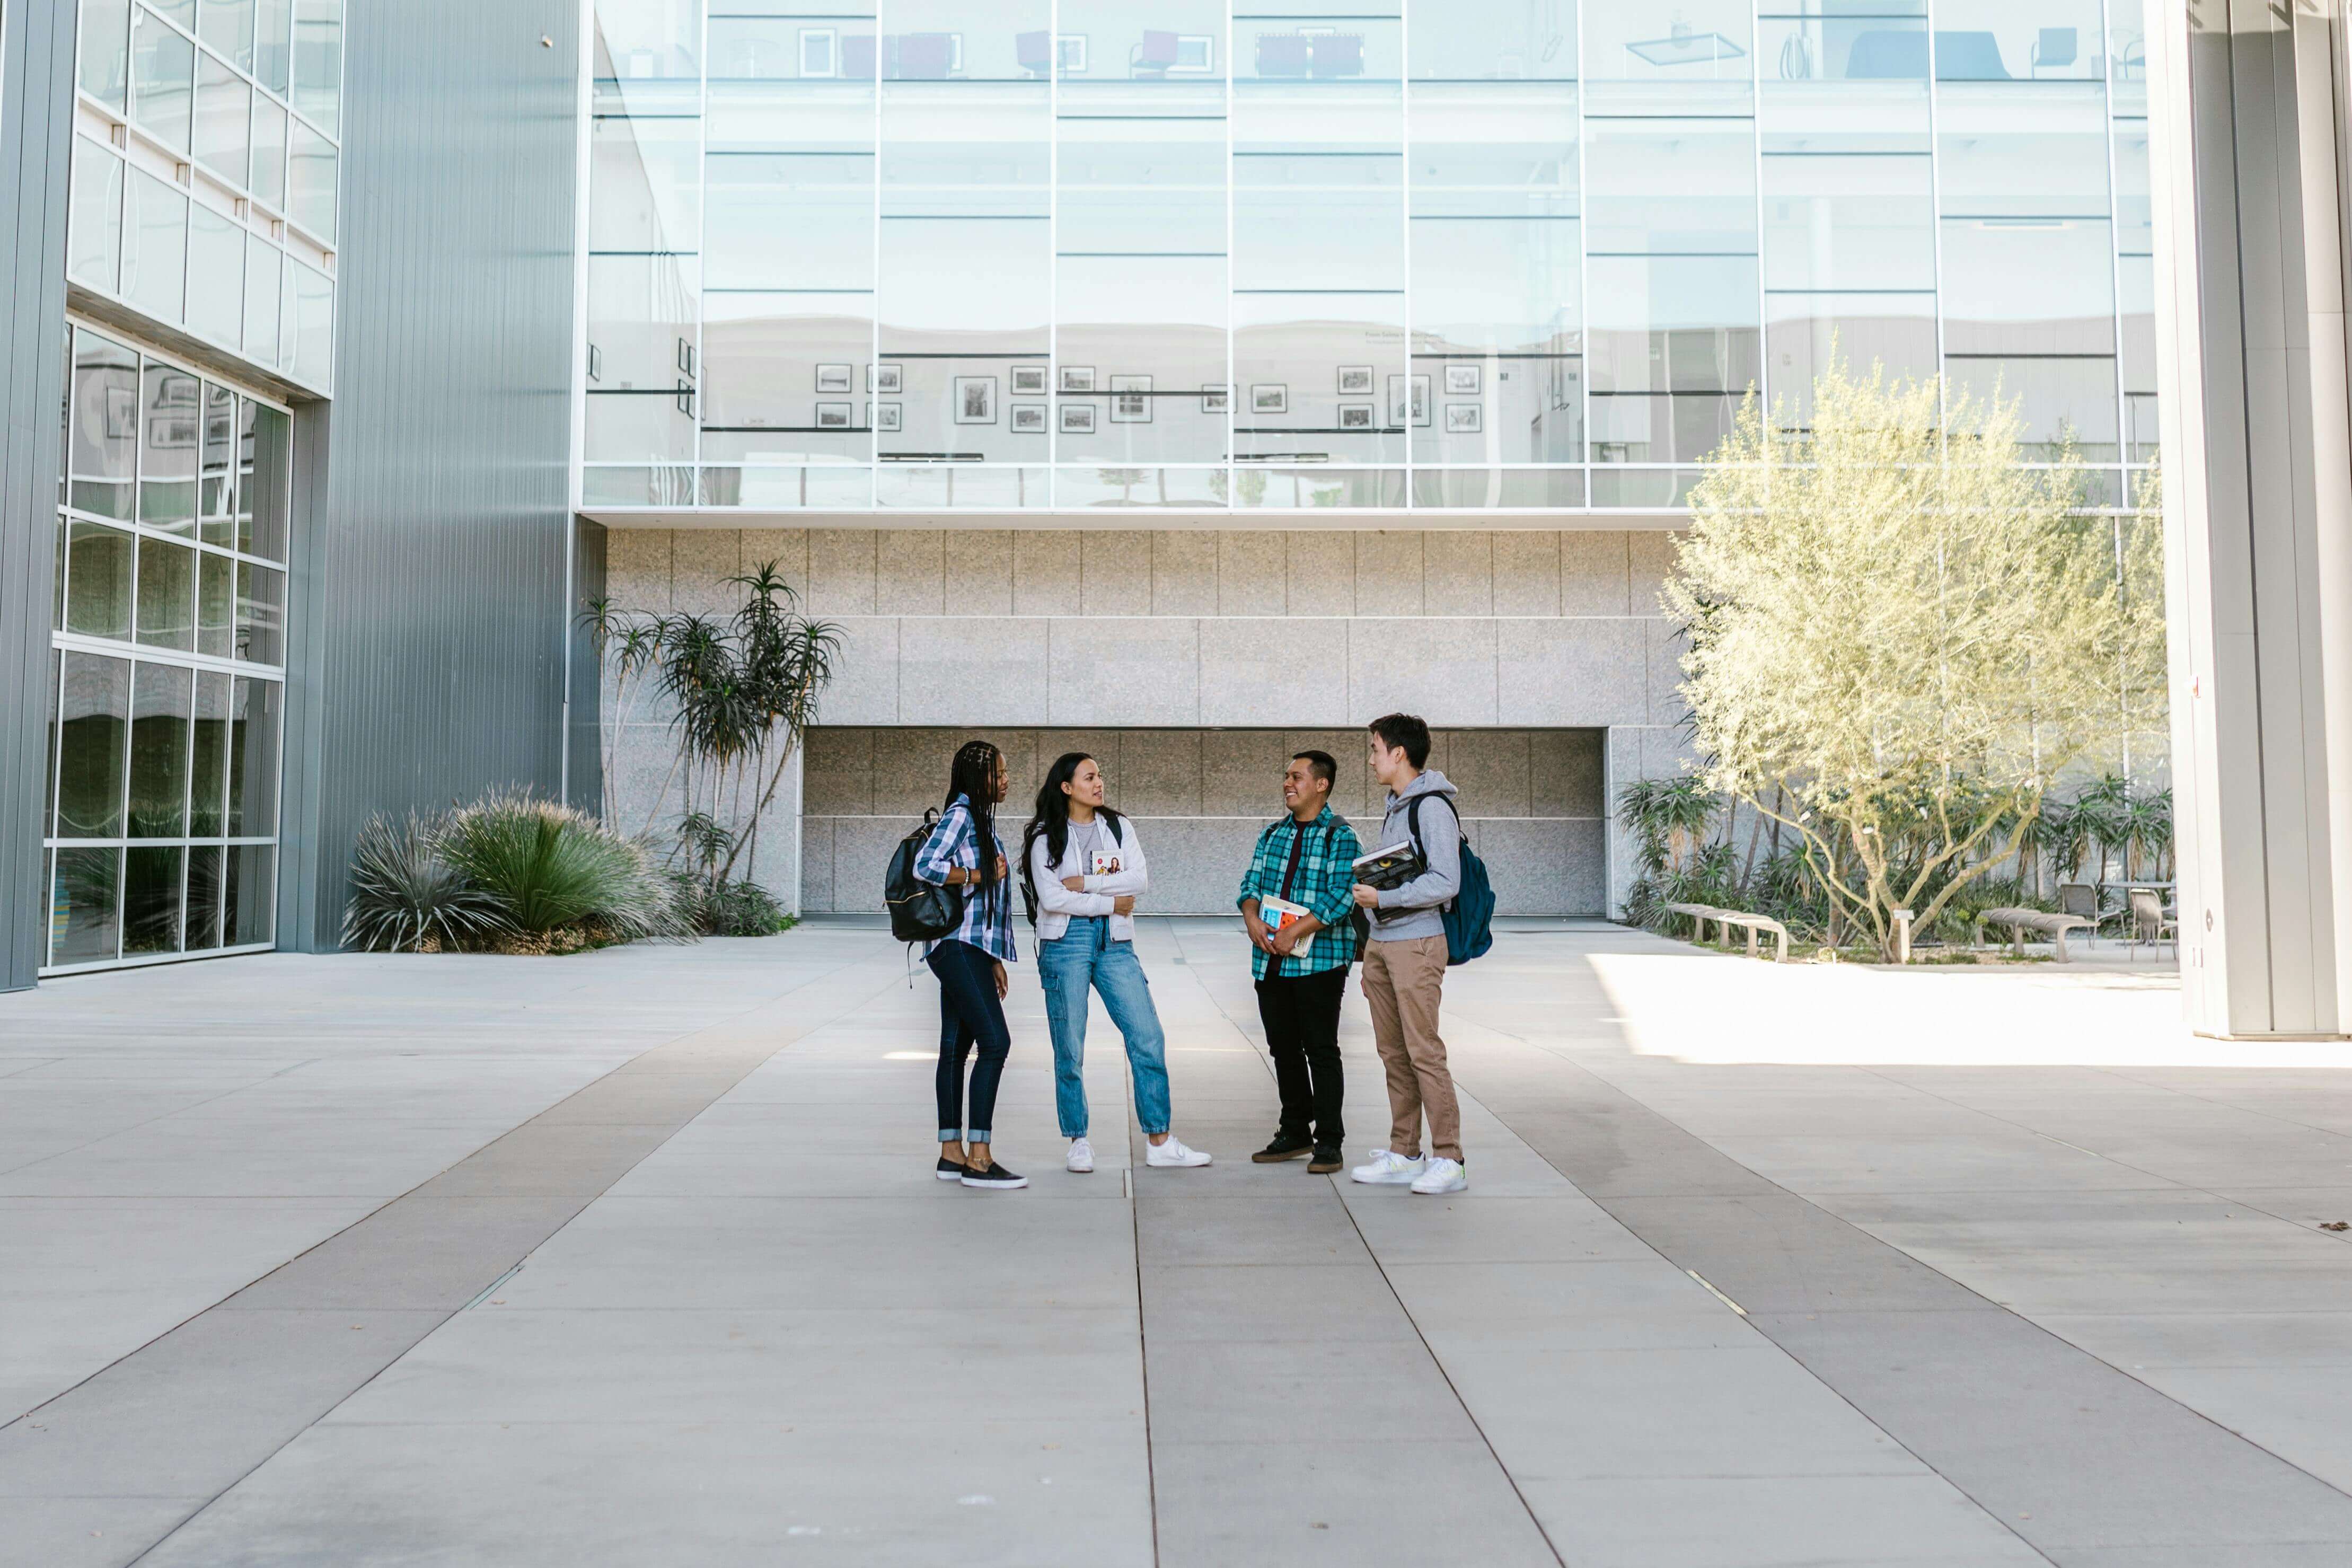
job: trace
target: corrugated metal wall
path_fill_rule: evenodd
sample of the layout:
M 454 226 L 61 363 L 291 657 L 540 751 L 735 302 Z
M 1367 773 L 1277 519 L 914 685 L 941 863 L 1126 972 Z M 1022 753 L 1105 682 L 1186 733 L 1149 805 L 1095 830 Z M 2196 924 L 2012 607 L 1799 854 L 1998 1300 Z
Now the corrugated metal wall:
M 66 223 L 75 8 L 60 0 L 0 0 L 0 991 L 31 986 L 40 962 L 45 921 L 40 818 L 46 797 L 49 657 L 59 420 L 63 399 Z
M 297 462 L 324 455 L 322 479 L 298 474 L 297 610 L 291 629 L 287 842 L 280 945 L 310 950 L 335 946 L 353 836 L 372 811 L 443 805 L 501 783 L 562 788 L 566 638 L 578 12 L 576 0 L 407 0 L 349 7 L 334 407 L 299 421 Z

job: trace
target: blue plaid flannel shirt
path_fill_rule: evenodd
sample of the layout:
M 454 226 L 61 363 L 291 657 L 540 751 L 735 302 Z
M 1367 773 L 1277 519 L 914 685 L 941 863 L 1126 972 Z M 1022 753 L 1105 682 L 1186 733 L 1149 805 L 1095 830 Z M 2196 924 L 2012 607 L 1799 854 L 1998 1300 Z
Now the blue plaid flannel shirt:
M 1011 910 L 1018 872 L 1007 854 L 1008 876 L 986 886 L 966 886 L 962 922 L 951 939 L 966 942 L 1005 963 L 1018 962 L 1012 924 Z M 978 836 L 968 796 L 959 795 L 940 818 L 914 863 L 915 876 L 927 882 L 943 886 L 950 868 L 979 868 Z M 1006 854 L 1002 838 L 995 839 L 995 854 Z M 926 957 L 938 943 L 926 944 Z
M 1295 953 L 1281 960 L 1276 977 L 1292 978 L 1346 967 L 1356 960 L 1359 945 L 1353 921 L 1352 863 L 1362 852 L 1353 828 L 1327 805 L 1314 821 L 1303 828 L 1286 814 L 1261 832 L 1236 902 L 1281 896 L 1294 841 L 1303 832 L 1306 839 L 1287 900 L 1308 910 L 1325 927 L 1317 933 L 1306 960 Z M 1253 976 L 1265 979 L 1272 957 L 1253 948 Z

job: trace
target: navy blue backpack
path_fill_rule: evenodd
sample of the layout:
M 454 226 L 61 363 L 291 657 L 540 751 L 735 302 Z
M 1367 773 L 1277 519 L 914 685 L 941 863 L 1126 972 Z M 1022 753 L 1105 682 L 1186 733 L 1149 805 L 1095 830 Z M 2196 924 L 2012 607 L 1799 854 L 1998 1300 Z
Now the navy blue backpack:
M 1484 955 L 1492 946 L 1491 920 L 1496 903 L 1486 866 L 1471 847 L 1465 834 L 1459 843 L 1460 880 L 1455 897 L 1442 907 L 1441 914 L 1447 945 L 1448 965 L 1459 965 Z M 1415 846 L 1426 864 L 1426 846 L 1419 826 L 1419 812 L 1427 795 L 1413 797 L 1408 807 L 1408 827 Z M 1457 832 L 1460 818 L 1456 808 Z

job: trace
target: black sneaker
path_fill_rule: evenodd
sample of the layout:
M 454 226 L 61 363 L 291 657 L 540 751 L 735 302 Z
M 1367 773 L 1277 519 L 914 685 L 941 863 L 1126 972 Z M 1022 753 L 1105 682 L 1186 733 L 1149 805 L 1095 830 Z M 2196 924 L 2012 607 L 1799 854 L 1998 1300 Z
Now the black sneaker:
M 937 1179 L 942 1181 L 958 1181 L 964 1175 L 968 1168 L 964 1163 L 942 1156 L 938 1160 L 935 1173 Z
M 1307 1172 L 1311 1174 L 1327 1174 L 1342 1169 L 1344 1165 L 1342 1147 L 1335 1145 L 1318 1145 L 1314 1150 Z
M 1253 1163 L 1278 1163 L 1304 1156 L 1309 1153 L 1312 1147 L 1311 1140 L 1306 1136 L 1286 1131 L 1279 1131 L 1266 1148 L 1253 1153 Z
M 1017 1189 L 1027 1186 L 1027 1178 L 1013 1173 L 1000 1163 L 992 1163 L 987 1169 L 966 1168 L 960 1176 L 961 1183 L 968 1187 L 999 1190 Z

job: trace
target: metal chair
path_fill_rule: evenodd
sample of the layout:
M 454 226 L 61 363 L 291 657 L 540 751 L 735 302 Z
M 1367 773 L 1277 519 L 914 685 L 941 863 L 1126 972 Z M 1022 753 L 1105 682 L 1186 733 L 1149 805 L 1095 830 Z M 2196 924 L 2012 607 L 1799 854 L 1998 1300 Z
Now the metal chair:
M 2133 951 L 2143 940 L 2155 946 L 2168 939 L 2173 942 L 2175 962 L 2179 957 L 2177 916 L 2167 914 L 2156 891 L 2152 889 L 2134 888 L 2127 891 L 2129 923 L 2127 930 L 2128 941 Z
M 2062 882 L 2055 888 L 2061 913 L 2082 918 L 2091 922 L 2094 935 L 2097 935 L 2098 928 L 2106 917 L 2106 912 L 2102 909 L 2099 889 L 2096 885 L 2086 882 Z

